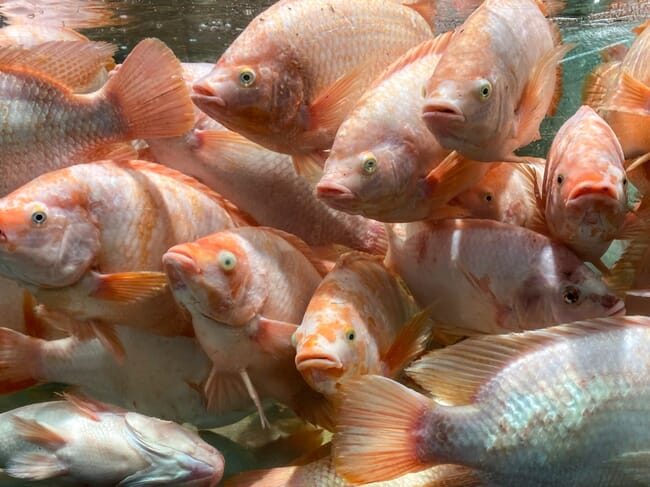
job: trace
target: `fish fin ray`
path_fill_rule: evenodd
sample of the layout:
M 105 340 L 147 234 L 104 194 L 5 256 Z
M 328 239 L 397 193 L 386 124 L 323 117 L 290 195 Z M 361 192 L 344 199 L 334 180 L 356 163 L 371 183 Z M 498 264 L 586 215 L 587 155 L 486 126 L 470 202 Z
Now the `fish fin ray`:
M 254 339 L 261 349 L 275 357 L 295 354 L 295 349 L 291 343 L 292 336 L 298 327 L 298 325 L 282 321 L 269 319 L 259 316 L 257 320 L 258 327 Z
M 409 0 L 402 3 L 403 6 L 410 8 L 422 16 L 427 23 L 433 30 L 435 26 L 435 17 L 437 9 L 437 0 Z
M 13 415 L 11 419 L 16 432 L 27 441 L 52 449 L 57 449 L 62 447 L 67 443 L 66 439 L 54 430 L 36 420 L 32 419 L 23 418 L 17 415 Z
M 144 299 L 152 298 L 167 290 L 167 279 L 165 274 L 161 272 L 143 271 L 127 272 L 107 274 L 94 273 L 96 283 L 96 287 L 91 294 L 92 297 L 109 301 L 114 301 L 126 303 L 134 303 Z
M 426 176 L 425 182 L 431 192 L 430 204 L 433 209 L 442 207 L 460 193 L 478 183 L 490 167 L 490 163 L 479 162 L 467 159 L 463 157 L 454 150 L 437 166 Z
M 307 386 L 302 390 L 298 395 L 292 406 L 292 408 L 298 416 L 312 424 L 326 429 L 330 431 L 334 431 L 336 420 L 336 408 L 335 404 L 321 394 Z
M 102 89 L 103 94 L 111 101 L 116 102 L 118 111 L 125 126 L 127 138 L 138 139 L 179 136 L 192 129 L 194 122 L 194 106 L 191 100 L 189 90 L 184 80 L 181 64 L 174 54 L 161 40 L 149 38 L 139 42 L 134 48 L 115 75 L 111 76 Z
M 599 65 L 586 76 L 583 83 L 582 94 L 583 104 L 591 107 L 596 110 L 603 105 L 608 90 L 613 79 L 609 79 L 610 73 L 617 71 L 620 65 L 620 61 L 613 61 Z
M 25 334 L 32 337 L 39 338 L 46 338 L 47 330 L 47 324 L 37 316 L 34 310 L 37 305 L 36 299 L 32 294 L 25 290 L 23 292 L 23 297 L 22 308 Z
M 635 451 L 622 454 L 607 462 L 606 463 L 618 472 L 621 472 L 636 483 L 646 485 L 650 485 L 650 451 Z
M 414 314 L 411 318 L 402 328 L 384 358 L 389 371 L 391 379 L 397 377 L 404 368 L 424 351 L 431 336 L 432 324 L 430 316 L 432 305 Z
M 307 180 L 311 186 L 315 186 L 323 175 L 323 165 L 326 157 L 318 153 L 313 153 L 311 154 L 296 154 L 292 155 L 292 160 L 296 174 L 297 174 Z
M 608 104 L 602 107 L 602 109 L 630 113 L 645 116 L 650 116 L 650 87 L 633 77 L 625 70 L 623 70 L 620 79 L 613 96 L 610 99 Z
M 29 452 L 11 458 L 5 471 L 9 476 L 17 478 L 33 480 L 42 480 L 62 475 L 68 470 L 66 466 L 59 461 L 53 453 Z
M 0 393 L 4 394 L 19 391 L 36 384 L 39 381 L 34 376 L 34 371 L 31 365 L 35 360 L 40 360 L 41 350 L 44 340 L 37 338 L 30 337 L 14 330 L 7 328 L 0 328 Z

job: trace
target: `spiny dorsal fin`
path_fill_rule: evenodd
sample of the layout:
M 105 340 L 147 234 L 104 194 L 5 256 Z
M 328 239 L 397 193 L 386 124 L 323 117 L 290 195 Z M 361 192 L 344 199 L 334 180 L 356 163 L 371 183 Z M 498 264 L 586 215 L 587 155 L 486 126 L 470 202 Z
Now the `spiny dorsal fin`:
M 407 375 L 432 394 L 436 400 L 455 405 L 469 404 L 473 402 L 480 387 L 503 370 L 507 366 L 515 362 L 525 355 L 565 341 L 572 338 L 577 338 L 630 326 L 639 326 L 650 327 L 650 317 L 636 316 L 620 316 L 616 317 L 580 321 L 544 329 L 520 333 L 470 338 L 447 348 L 431 352 L 407 368 Z
M 611 61 L 598 66 L 591 72 L 587 74 L 583 83 L 582 95 L 583 103 L 597 110 L 603 104 L 607 92 L 610 86 L 612 86 L 620 67 L 620 61 Z
M 329 266 L 316 256 L 307 243 L 298 237 L 285 231 L 270 227 L 258 227 L 267 232 L 275 235 L 285 240 L 305 256 L 306 259 L 313 265 L 320 275 L 324 277 L 329 271 Z

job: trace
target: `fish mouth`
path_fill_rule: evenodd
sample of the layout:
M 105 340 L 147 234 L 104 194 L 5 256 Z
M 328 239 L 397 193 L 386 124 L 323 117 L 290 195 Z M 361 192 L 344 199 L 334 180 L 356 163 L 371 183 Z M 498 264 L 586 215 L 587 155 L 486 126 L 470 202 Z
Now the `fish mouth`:
M 325 370 L 334 372 L 337 371 L 343 372 L 342 363 L 337 358 L 330 354 L 323 352 L 301 352 L 296 355 L 295 360 L 296 367 L 300 372 L 308 370 Z
M 178 290 L 186 287 L 184 276 L 188 274 L 201 274 L 201 269 L 197 266 L 196 262 L 189 252 L 180 248 L 178 249 L 171 249 L 163 255 L 162 262 L 166 273 L 171 284 L 173 290 Z
M 358 201 L 356 196 L 348 187 L 332 181 L 320 181 L 315 188 L 315 194 L 318 199 L 325 202 L 329 206 L 338 210 L 348 212 L 355 211 L 358 205 Z
M 195 92 L 190 96 L 193 103 L 203 111 L 206 112 L 218 110 L 224 110 L 227 106 L 226 102 L 224 99 L 201 88 L 200 92 L 195 85 L 193 88 Z
M 608 317 L 615 316 L 620 316 L 625 315 L 626 310 L 624 301 L 616 296 L 610 295 L 601 298 L 601 302 L 606 308 L 610 302 L 609 309 L 607 315 Z
M 568 200 L 572 201 L 584 196 L 590 196 L 601 197 L 605 200 L 613 200 L 618 201 L 618 197 L 616 189 L 614 186 L 607 184 L 602 184 L 582 183 L 573 188 L 569 195 Z
M 422 112 L 422 116 L 425 121 L 438 120 L 449 122 L 465 123 L 466 119 L 459 107 L 455 104 L 446 100 L 432 98 L 428 98 L 424 106 Z

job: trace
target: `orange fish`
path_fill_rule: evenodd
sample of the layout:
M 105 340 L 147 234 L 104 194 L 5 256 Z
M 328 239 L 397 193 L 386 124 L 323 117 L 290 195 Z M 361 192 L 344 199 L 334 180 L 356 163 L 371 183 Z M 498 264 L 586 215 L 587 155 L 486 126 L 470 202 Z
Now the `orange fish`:
M 261 404 L 261 397 L 272 397 L 313 420 L 326 405 L 325 399 L 311 390 L 296 371 L 294 364 L 295 351 L 291 339 L 315 289 L 327 270 L 312 255 L 305 243 L 290 234 L 264 227 L 244 227 L 211 234 L 194 242 L 173 246 L 162 258 L 176 300 L 190 312 L 197 339 L 214 364 L 205 387 L 208 406 L 217 413 L 230 411 L 254 402 L 264 426 L 268 425 Z
M 87 95 L 75 95 L 51 69 L 44 75 L 39 69 L 40 60 L 33 66 L 34 55 L 21 55 L 15 46 L 0 48 L 0 78 L 2 85 L 0 92 L 0 110 L 7 114 L 0 130 L 0 149 L 3 155 L 0 171 L 0 195 L 4 195 L 44 172 L 95 159 L 110 152 L 106 145 L 138 138 L 180 135 L 191 128 L 193 123 L 193 107 L 183 80 L 179 63 L 173 54 L 162 42 L 155 39 L 146 39 L 136 46 L 116 75 L 111 77 L 101 90 Z M 59 48 L 57 56 L 74 64 L 80 56 L 73 53 L 81 48 L 73 46 Z M 69 70 L 65 62 L 57 62 L 62 71 Z
M 337 399 L 340 384 L 351 377 L 367 374 L 376 374 L 396 377 L 412 359 L 424 350 L 430 331 L 427 312 L 418 313 L 418 307 L 400 279 L 384 267 L 380 258 L 357 252 L 352 252 L 342 256 L 316 289 L 293 339 L 296 346 L 295 364 L 298 370 L 313 388 L 332 399 Z
M 543 5 L 532 0 L 486 0 L 472 14 L 457 31 L 446 49 L 427 84 L 423 117 L 428 127 L 443 147 L 456 150 L 465 157 L 482 161 L 522 161 L 513 154 L 514 150 L 540 138 L 539 126 L 546 113 L 552 114 L 560 98 L 561 88 L 557 65 L 571 46 L 560 44 L 558 30 L 545 18 L 546 10 Z M 512 25 L 525 25 L 526 29 L 512 29 Z
M 429 1 L 419 1 L 407 6 L 396 0 L 331 0 L 324 4 L 307 0 L 280 0 L 256 17 L 230 46 L 217 62 L 212 72 L 194 84 L 193 101 L 206 113 L 234 131 L 272 150 L 292 155 L 298 172 L 307 175 L 319 174 L 325 157 L 333 142 L 335 133 L 347 112 L 375 77 L 397 57 L 410 48 L 432 37 L 432 31 L 424 17 L 414 10 L 425 11 Z
M 159 165 L 138 161 L 106 162 L 78 165 L 45 174 L 0 200 L 0 274 L 14 280 L 34 294 L 38 301 L 46 306 L 56 321 L 68 319 L 85 321 L 96 331 L 103 327 L 107 332 L 109 324 L 120 323 L 144 327 L 162 334 L 191 334 L 191 322 L 180 318 L 166 287 L 166 280 L 162 271 L 161 256 L 171 246 L 243 222 L 236 209 L 217 194 L 187 176 Z
M 628 211 L 627 202 L 627 184 L 623 152 L 616 136 L 607 123 L 589 106 L 582 106 L 558 131 L 549 150 L 543 184 L 542 205 L 548 230 L 552 237 L 564 243 L 585 260 L 597 263 L 623 228 Z

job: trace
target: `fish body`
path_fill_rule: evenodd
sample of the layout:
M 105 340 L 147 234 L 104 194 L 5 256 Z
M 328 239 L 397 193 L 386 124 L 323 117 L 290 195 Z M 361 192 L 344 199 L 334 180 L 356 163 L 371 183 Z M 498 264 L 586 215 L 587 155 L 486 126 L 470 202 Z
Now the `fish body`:
M 101 159 L 100 155 L 110 153 L 107 145 L 144 137 L 180 135 L 192 127 L 193 110 L 186 86 L 183 82 L 179 62 L 163 43 L 154 39 L 146 39 L 136 46 L 117 74 L 100 90 L 86 95 L 78 95 L 59 80 L 43 74 L 35 67 L 23 63 L 25 56 L 16 58 L 13 46 L 0 49 L 0 88 L 0 110 L 7 114 L 0 130 L 0 148 L 3 154 L 1 173 L 0 195 L 4 195 L 42 173 L 88 160 Z
M 387 241 L 383 224 L 360 216 L 352 215 L 332 209 L 314 196 L 313 189 L 307 181 L 296 173 L 289 156 L 268 150 L 231 131 L 209 127 L 203 128 L 204 116 L 197 121 L 197 126 L 182 137 L 148 139 L 149 147 L 156 161 L 196 178 L 234 203 L 242 210 L 249 214 L 261 225 L 273 227 L 294 234 L 312 246 L 323 246 L 337 244 L 375 254 L 385 254 Z
M 220 197 L 192 179 L 159 165 L 138 161 L 104 161 L 73 166 L 43 175 L 0 200 L 0 226 L 2 233 L 0 244 L 0 274 L 14 280 L 34 294 L 38 301 L 52 311 L 62 313 L 77 320 L 91 320 L 109 324 L 122 323 L 139 326 L 165 334 L 191 334 L 191 322 L 182 318 L 170 297 L 162 269 L 161 257 L 170 246 L 234 225 L 233 216 L 236 210 Z
M 436 464 L 451 462 L 475 469 L 475 478 L 481 486 L 550 486 L 569 485 L 579 487 L 647 486 L 650 443 L 648 405 L 650 397 L 648 378 L 650 343 L 650 319 L 645 316 L 621 316 L 579 322 L 518 334 L 473 338 L 423 357 L 408 369 L 408 375 L 433 395 L 433 400 L 383 377 L 366 377 L 352 384 L 342 407 L 334 455 L 337 471 L 350 482 L 379 481 Z
M 514 158 L 514 150 L 540 138 L 539 125 L 552 104 L 557 81 L 556 65 L 566 51 L 555 39 L 556 35 L 541 9 L 541 4 L 531 0 L 489 0 L 484 2 L 470 15 L 451 40 L 427 84 L 423 116 L 426 124 L 443 147 L 456 150 L 465 157 L 483 161 L 502 161 Z M 512 29 L 512 25 L 526 25 L 527 29 Z
M 331 0 L 325 3 L 300 0 L 283 0 L 274 4 L 255 18 L 218 60 L 212 72 L 194 84 L 193 101 L 205 112 L 232 130 L 272 150 L 293 155 L 299 158 L 324 158 L 322 153 L 331 147 L 337 129 L 347 112 L 374 78 L 397 57 L 407 50 L 432 36 L 431 28 L 422 15 L 397 1 L 363 0 Z M 296 160 L 297 169 L 304 168 L 303 163 Z
M 622 312 L 624 308 L 623 302 L 570 250 L 545 236 L 524 228 L 489 220 L 443 220 L 435 224 L 409 224 L 406 238 L 392 237 L 385 264 L 403 278 L 419 305 L 425 307 L 433 303 L 431 317 L 442 326 L 459 335 L 468 334 L 500 333 L 538 328 L 580 319 L 599 317 Z
M 625 222 L 627 213 L 627 180 L 624 164 L 624 155 L 616 136 L 607 123 L 591 107 L 583 106 L 559 130 L 549 150 L 542 197 L 546 222 L 550 235 L 569 246 L 578 255 L 587 261 L 598 261 L 621 231 Z
M 343 255 L 319 285 L 309 303 L 294 338 L 296 345 L 296 367 L 313 389 L 331 397 L 337 394 L 339 384 L 351 377 L 367 374 L 396 376 L 403 361 L 397 365 L 391 362 L 391 348 L 404 327 L 419 310 L 414 301 L 399 278 L 385 268 L 380 258 L 360 253 L 354 252 Z
M 6 474 L 15 478 L 33 480 L 68 480 L 72 485 L 125 486 L 155 482 L 159 485 L 215 486 L 223 474 L 224 460 L 220 453 L 202 440 L 197 434 L 177 424 L 110 407 L 99 403 L 75 399 L 69 401 L 60 401 L 32 404 L 0 414 L 0 428 L 2 439 L 0 443 L 0 462 Z
M 216 233 L 195 241 L 174 246 L 163 256 L 163 263 L 176 300 L 190 312 L 197 339 L 214 364 L 205 388 L 209 407 L 217 412 L 229 410 L 236 406 L 255 403 L 264 421 L 260 398 L 270 396 L 292 407 L 296 405 L 296 396 L 303 390 L 309 389 L 296 370 L 293 361 L 295 350 L 291 343 L 291 338 L 325 270 L 319 271 L 311 261 L 306 244 L 295 237 L 280 231 L 263 227 L 243 227 Z

